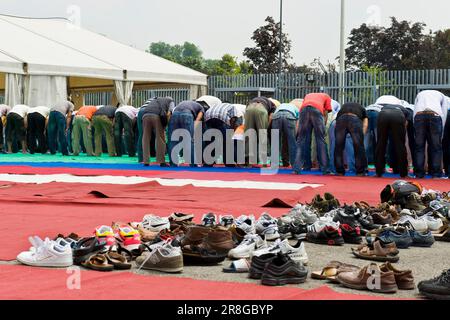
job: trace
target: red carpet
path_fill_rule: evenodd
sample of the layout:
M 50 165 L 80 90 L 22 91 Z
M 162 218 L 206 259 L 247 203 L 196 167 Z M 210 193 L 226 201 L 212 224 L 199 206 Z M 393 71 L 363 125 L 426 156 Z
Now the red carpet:
M 34 235 L 54 237 L 59 233 L 67 234 L 73 232 L 82 236 L 90 235 L 96 226 L 117 221 L 125 222 L 140 221 L 144 215 L 150 213 L 165 216 L 177 211 L 196 214 L 197 222 L 205 212 L 214 212 L 218 214 L 254 214 L 258 217 L 264 210 L 277 217 L 290 209 L 279 207 L 283 202 L 290 206 L 298 202 L 310 201 L 315 193 L 333 192 L 343 203 L 364 200 L 376 205 L 379 201 L 379 192 L 387 184 L 392 183 L 393 179 L 280 175 L 274 176 L 261 176 L 257 174 L 142 171 L 142 176 L 173 178 L 222 180 L 243 180 L 324 184 L 318 189 L 307 188 L 299 191 L 281 191 L 265 190 L 183 187 L 166 187 L 154 182 L 137 185 L 125 185 L 52 183 L 43 185 L 0 182 L 0 197 L 2 201 L 0 212 L 2 219 L 0 226 L 0 260 L 13 260 L 19 252 L 29 248 L 27 237 Z M 0 298 L 59 298 L 87 299 L 91 298 L 172 299 L 238 298 L 243 299 L 354 299 L 367 297 L 339 295 L 325 288 L 305 292 L 295 288 L 266 288 L 261 286 L 232 283 L 219 283 L 175 278 L 145 277 L 128 273 L 101 274 L 94 272 L 83 272 L 83 289 L 79 291 L 70 291 L 65 288 L 65 270 L 45 270 L 19 266 L 0 266 Z M 141 175 L 140 171 L 101 170 L 57 168 L 3 167 L 0 171 L 4 173 L 36 174 L 67 173 L 86 175 Z M 449 190 L 448 180 L 423 180 L 424 187 L 439 190 Z M 267 207 L 262 207 L 274 199 L 279 199 Z
M 227 282 L 216 282 L 183 278 L 139 275 L 127 272 L 102 273 L 93 271 L 81 271 L 80 290 L 71 290 L 67 288 L 67 282 L 71 274 L 67 274 L 65 270 L 32 268 L 23 266 L 0 266 L 0 299 L 31 299 L 35 300 L 54 299 L 58 300 L 67 299 L 100 300 L 104 299 L 149 300 L 249 300 L 298 300 L 302 299 L 311 300 L 323 299 L 332 300 L 355 300 L 359 299 L 370 300 L 376 300 L 376 297 L 360 295 L 342 294 L 335 292 L 327 287 L 324 287 L 309 291 L 291 287 L 268 287 L 260 285 L 255 280 L 255 284 L 247 284 Z

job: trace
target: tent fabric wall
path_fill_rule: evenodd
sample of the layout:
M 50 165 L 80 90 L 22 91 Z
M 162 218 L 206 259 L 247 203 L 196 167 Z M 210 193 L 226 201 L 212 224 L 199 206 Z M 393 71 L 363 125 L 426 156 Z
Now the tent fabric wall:
M 5 80 L 5 104 L 12 106 L 23 103 L 24 75 L 8 73 L 7 72 Z
M 135 84 L 131 81 L 116 81 L 118 80 L 114 81 L 115 90 L 115 94 L 118 102 L 122 105 L 128 105 L 131 99 L 132 95 L 133 84 Z
M 207 85 L 207 78 L 204 74 L 148 53 L 114 41 L 98 34 L 79 28 L 74 28 L 68 20 L 60 18 L 36 19 L 0 15 L 0 28 L 6 37 L 3 37 L 0 46 L 0 71 L 5 72 L 4 67 L 19 69 L 25 62 L 27 66 L 27 73 L 31 75 L 47 75 L 74 76 L 125 81 L 162 82 L 201 85 Z
M 60 76 L 28 76 L 25 78 L 24 93 L 24 104 L 31 106 L 48 106 L 50 107 L 63 102 L 67 100 L 67 78 Z

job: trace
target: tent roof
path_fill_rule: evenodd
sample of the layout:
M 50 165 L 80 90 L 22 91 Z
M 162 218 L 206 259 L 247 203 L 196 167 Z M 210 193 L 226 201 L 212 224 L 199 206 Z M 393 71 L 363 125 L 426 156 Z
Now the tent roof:
M 125 79 L 135 81 L 180 83 L 206 85 L 206 75 L 159 57 L 117 42 L 95 33 L 79 28 L 63 18 L 26 18 L 0 15 L 0 28 L 5 36 L 0 40 L 0 72 L 7 72 L 24 73 L 23 63 L 27 64 L 27 74 L 44 75 L 58 75 L 120 80 Z

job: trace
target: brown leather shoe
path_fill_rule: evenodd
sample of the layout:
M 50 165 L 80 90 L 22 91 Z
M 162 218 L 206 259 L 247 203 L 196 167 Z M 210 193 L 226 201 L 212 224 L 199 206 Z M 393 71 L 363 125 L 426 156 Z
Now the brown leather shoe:
M 383 225 L 388 225 L 392 224 L 392 216 L 390 213 L 384 212 L 380 213 L 376 212 L 371 215 L 373 220 L 374 224 Z
M 381 271 L 377 264 L 373 263 L 358 271 L 352 272 L 345 272 L 339 273 L 336 277 L 340 284 L 344 286 L 352 289 L 363 290 L 367 290 L 380 293 L 395 293 L 398 289 L 393 271 Z
M 228 254 L 229 251 L 235 247 L 231 232 L 225 229 L 220 228 L 216 228 L 208 233 L 201 246 L 209 250 L 213 250 L 219 254 Z
M 415 288 L 415 284 L 413 275 L 411 270 L 406 270 L 402 271 L 395 268 L 391 263 L 387 262 L 387 263 L 380 266 L 380 270 L 384 272 L 387 272 L 392 271 L 394 274 L 396 282 L 397 285 L 400 290 L 414 290 Z
M 233 225 L 228 229 L 232 234 L 233 239 L 236 244 L 239 245 L 244 239 L 244 237 L 248 234 L 240 228 Z
M 373 249 L 366 245 L 360 246 L 357 248 L 352 248 L 352 251 L 355 256 L 362 259 L 375 261 L 388 262 L 396 262 L 400 259 L 398 255 L 399 251 L 394 243 L 387 244 L 383 247 L 380 241 L 375 241 L 373 245 Z
M 185 236 L 181 242 L 182 247 L 187 246 L 191 246 L 200 245 L 203 241 L 203 240 L 209 233 L 212 229 L 208 227 L 194 225 L 187 228 L 187 230 L 185 234 Z

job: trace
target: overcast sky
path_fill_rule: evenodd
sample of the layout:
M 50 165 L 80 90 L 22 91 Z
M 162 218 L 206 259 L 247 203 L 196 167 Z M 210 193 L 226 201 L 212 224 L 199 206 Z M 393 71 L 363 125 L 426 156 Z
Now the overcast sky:
M 38 17 L 58 16 L 71 17 L 80 22 L 82 27 L 107 36 L 113 39 L 140 49 L 146 49 L 151 42 L 164 41 L 173 44 L 189 41 L 199 45 L 206 58 L 219 58 L 225 53 L 230 53 L 241 58 L 243 49 L 252 45 L 251 36 L 254 30 L 263 23 L 268 14 L 279 20 L 279 0 L 52 0 L 1 0 L 0 5 L 0 13 Z M 339 30 L 340 0 L 284 0 L 284 24 L 292 42 L 292 56 L 297 64 L 309 63 L 315 58 L 320 57 L 324 63 L 339 56 Z M 450 0 L 347 0 L 347 15 L 346 24 L 347 32 L 365 22 L 386 25 L 390 16 L 408 20 L 425 22 L 432 30 L 450 28 Z M 79 20 L 77 13 L 79 7 Z

